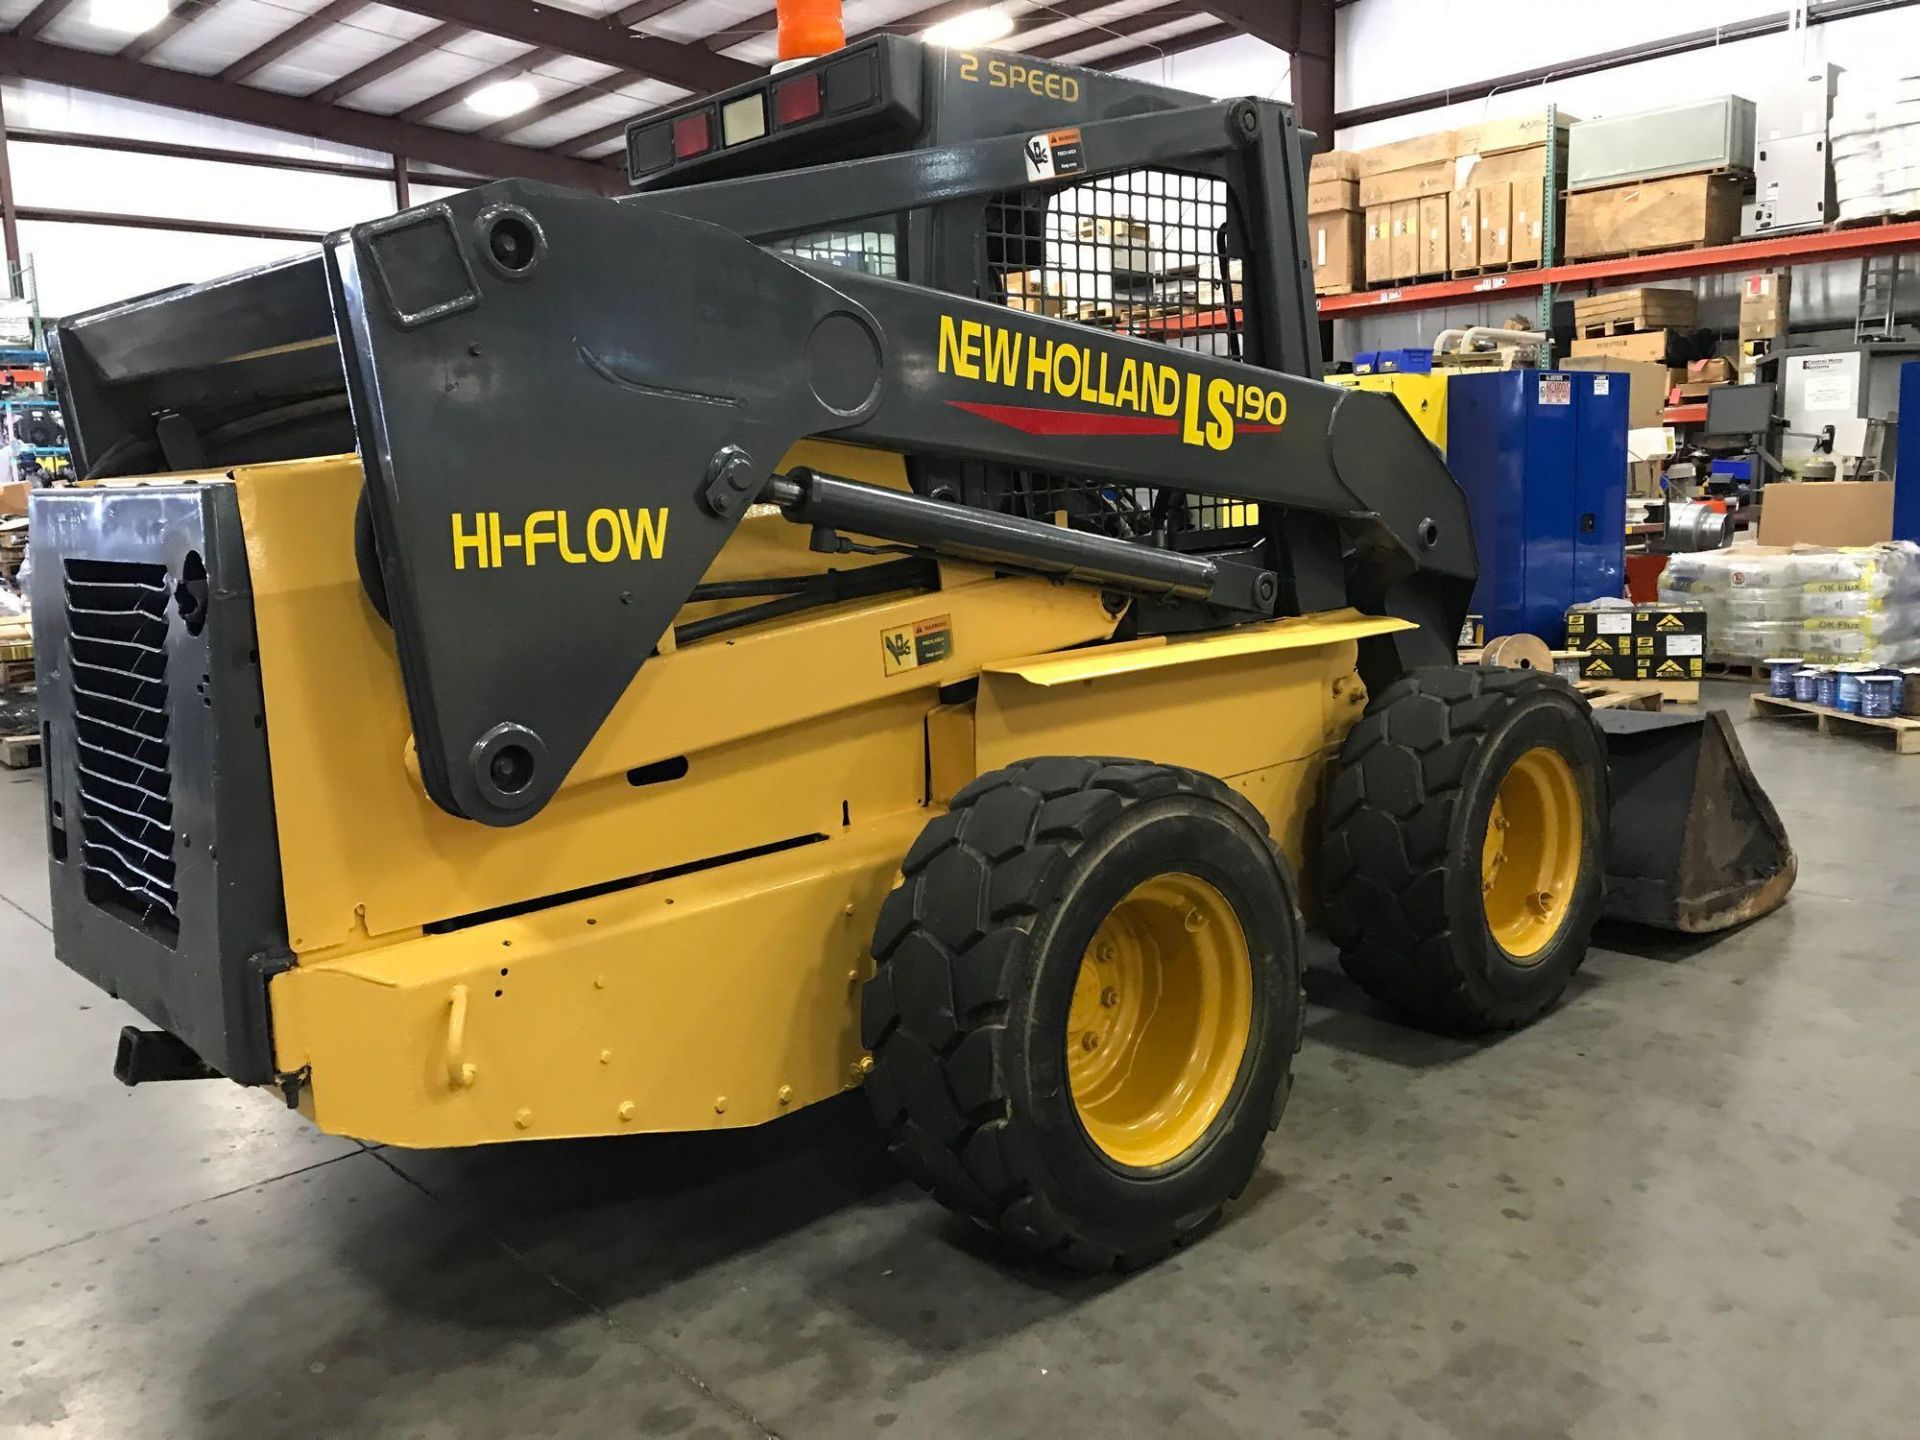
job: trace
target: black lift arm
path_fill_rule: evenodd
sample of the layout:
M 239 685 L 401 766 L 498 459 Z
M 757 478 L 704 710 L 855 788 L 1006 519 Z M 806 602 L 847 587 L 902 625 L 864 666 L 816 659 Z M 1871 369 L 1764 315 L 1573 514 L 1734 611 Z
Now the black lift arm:
M 1465 502 L 1440 459 L 1392 400 L 875 277 L 787 260 L 725 229 L 651 207 L 505 181 L 331 239 L 327 263 L 383 572 L 425 783 L 445 809 L 494 824 L 523 821 L 551 797 L 791 445 L 808 435 L 1240 500 L 1333 518 L 1349 538 L 1349 595 L 1361 606 L 1414 618 L 1443 660 L 1474 576 Z M 937 543 L 937 502 L 866 500 L 856 519 L 846 490 L 831 486 L 788 501 L 881 541 Z M 1246 570 L 1217 600 L 1252 617 L 1273 609 L 1272 575 Z M 1170 557 L 1142 546 L 1128 590 L 1152 589 Z M 991 516 L 1003 529 L 1046 525 Z

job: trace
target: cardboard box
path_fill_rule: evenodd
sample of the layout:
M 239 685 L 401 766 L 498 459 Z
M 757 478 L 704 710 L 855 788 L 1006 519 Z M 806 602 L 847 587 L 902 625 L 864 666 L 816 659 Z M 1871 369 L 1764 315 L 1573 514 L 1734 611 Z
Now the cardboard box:
M 1547 151 L 1543 146 L 1494 155 L 1464 155 L 1457 157 L 1454 163 L 1454 188 L 1461 189 L 1500 183 L 1531 186 L 1536 189 L 1544 190 Z M 1561 167 L 1564 171 L 1564 155 Z
M 1513 223 L 1511 249 L 1511 259 L 1514 264 L 1539 264 L 1543 259 L 1543 241 L 1545 202 L 1543 180 L 1528 184 L 1513 181 Z
M 1362 208 L 1358 197 L 1358 182 L 1353 180 L 1337 179 L 1313 180 L 1308 186 L 1308 210 L 1310 214 L 1338 210 L 1349 210 Z
M 1418 201 L 1398 201 L 1391 207 L 1392 225 L 1389 279 L 1400 280 L 1411 278 L 1415 274 L 1418 261 L 1418 238 L 1419 210 Z
M 1543 146 L 1550 142 L 1566 144 L 1569 126 L 1578 118 L 1563 112 L 1557 113 L 1555 129 L 1550 134 L 1547 113 L 1542 112 L 1490 120 L 1453 131 L 1457 156 L 1488 155 Z
M 1479 268 L 1479 215 L 1478 194 L 1476 190 L 1455 191 L 1449 198 L 1450 231 L 1448 244 L 1450 269 L 1456 272 Z
M 1330 150 L 1311 156 L 1309 171 L 1310 183 L 1330 179 L 1357 180 L 1359 176 L 1359 152 L 1343 150 Z
M 1689 362 L 1687 368 L 1687 382 L 1694 384 L 1706 384 L 1729 383 L 1734 379 L 1734 367 L 1728 359 L 1717 356 Z
M 0 515 L 25 515 L 28 511 L 28 497 L 32 487 L 24 480 L 0 484 Z
M 1358 210 L 1336 210 L 1309 216 L 1308 235 L 1314 271 L 1315 294 L 1349 294 L 1364 282 L 1365 218 Z
M 1709 399 L 1712 391 L 1722 385 L 1732 383 L 1732 378 L 1680 382 L 1670 386 L 1669 399 L 1674 405 L 1702 403 Z
M 1156 269 L 1153 226 L 1147 222 L 1121 217 L 1080 217 L 1076 231 L 1083 248 L 1072 270 L 1110 275 L 1112 271 L 1151 272 Z M 1080 298 L 1110 298 L 1106 293 L 1097 296 Z
M 1008 308 L 1057 317 L 1063 313 L 1063 300 L 1058 294 L 1048 292 L 1044 272 L 1037 270 L 1008 272 L 1004 278 Z
M 1569 259 L 1592 258 L 1667 248 L 1721 244 L 1732 240 L 1738 232 L 1743 182 L 1739 177 L 1725 174 L 1693 174 L 1572 193 L 1566 203 L 1566 254 Z
M 1508 264 L 1511 256 L 1510 238 L 1512 185 L 1505 182 L 1479 186 L 1476 191 L 1479 216 L 1479 264 L 1483 267 Z
M 1739 334 L 1742 341 L 1780 338 L 1787 333 L 1789 326 L 1791 272 L 1782 270 L 1747 276 L 1742 283 L 1739 316 Z
M 1453 160 L 1444 158 L 1426 164 L 1365 176 L 1358 182 L 1360 206 L 1366 207 L 1434 195 L 1446 195 L 1453 187 L 1455 166 Z
M 1702 675 L 1708 625 L 1706 610 L 1698 606 L 1642 605 L 1631 607 L 1574 606 L 1566 614 L 1567 648 L 1581 653 L 1579 676 L 1588 679 L 1670 680 L 1700 679 Z
M 1392 206 L 1369 207 L 1365 212 L 1365 244 L 1364 277 L 1370 283 L 1392 280 L 1391 228 Z
M 1419 220 L 1417 261 L 1418 273 L 1422 275 L 1444 275 L 1448 268 L 1448 200 L 1444 194 L 1423 197 L 1418 203 Z
M 1620 359 L 1609 356 L 1572 356 L 1561 362 L 1561 369 L 1593 371 L 1625 375 L 1629 389 L 1627 429 L 1633 430 L 1654 428 L 1663 424 L 1663 413 L 1670 382 L 1668 368 L 1656 362 Z
M 1363 180 L 1370 176 L 1444 160 L 1451 161 L 1457 154 L 1455 131 L 1443 130 L 1360 151 L 1358 163 L 1359 177 Z
M 1576 339 L 1570 345 L 1571 356 L 1605 356 L 1623 360 L 1635 360 L 1664 365 L 1669 341 L 1668 331 L 1656 331 Z
M 1766 485 L 1761 506 L 1760 544 L 1783 546 L 1802 544 L 1822 546 L 1866 545 L 1891 539 L 1894 481 L 1834 481 L 1830 482 L 1777 482 Z

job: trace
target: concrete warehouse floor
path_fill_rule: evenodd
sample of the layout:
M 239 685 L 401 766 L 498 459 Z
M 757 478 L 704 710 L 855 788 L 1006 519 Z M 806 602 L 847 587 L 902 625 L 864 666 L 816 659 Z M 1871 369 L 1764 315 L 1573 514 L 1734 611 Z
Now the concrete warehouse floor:
M 1920 1389 L 1920 972 L 1912 971 L 1920 890 L 1920 758 L 1743 720 L 1739 731 L 1801 849 L 1802 881 L 1785 911 L 1711 945 L 1604 934 L 1568 1003 L 1530 1030 L 1484 1045 L 1431 1037 L 1387 1020 L 1356 995 L 1317 946 L 1296 1097 L 1255 1184 L 1212 1237 L 1128 1280 L 1075 1278 L 1013 1262 L 891 1173 L 855 1096 L 757 1132 L 409 1153 L 321 1137 L 265 1097 L 219 1083 L 121 1089 L 108 1073 L 116 1031 L 131 1016 L 51 960 L 37 771 L 0 783 L 0 1435 L 628 1435 L 675 1437 L 1206 1436 L 1505 1437 L 1911 1436 Z

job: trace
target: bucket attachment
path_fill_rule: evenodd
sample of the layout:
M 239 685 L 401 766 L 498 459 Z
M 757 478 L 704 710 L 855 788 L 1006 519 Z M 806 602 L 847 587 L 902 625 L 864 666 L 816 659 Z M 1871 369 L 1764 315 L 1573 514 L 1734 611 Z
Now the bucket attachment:
M 1697 716 L 1605 709 L 1593 713 L 1608 746 L 1611 796 L 1604 916 L 1687 933 L 1715 932 L 1767 914 L 1784 902 L 1797 873 L 1797 860 L 1776 810 L 1752 772 L 1731 725 L 1720 711 Z

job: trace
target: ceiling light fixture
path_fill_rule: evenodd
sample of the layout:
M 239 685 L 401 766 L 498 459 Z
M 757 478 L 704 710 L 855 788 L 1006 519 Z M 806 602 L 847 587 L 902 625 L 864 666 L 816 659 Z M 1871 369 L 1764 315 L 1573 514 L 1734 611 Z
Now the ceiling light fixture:
M 169 12 L 168 0 L 93 0 L 89 10 L 89 17 L 93 23 L 101 28 L 124 34 L 139 34 L 151 28 L 166 18 Z
M 538 90 L 529 80 L 516 78 L 499 81 L 482 87 L 467 97 L 467 105 L 482 114 L 493 118 L 504 118 L 532 107 L 540 99 Z
M 998 8 L 989 7 L 967 12 L 933 26 L 922 33 L 922 39 L 929 44 L 953 48 L 962 48 L 986 45 L 1010 35 L 1014 26 L 1013 18 Z

